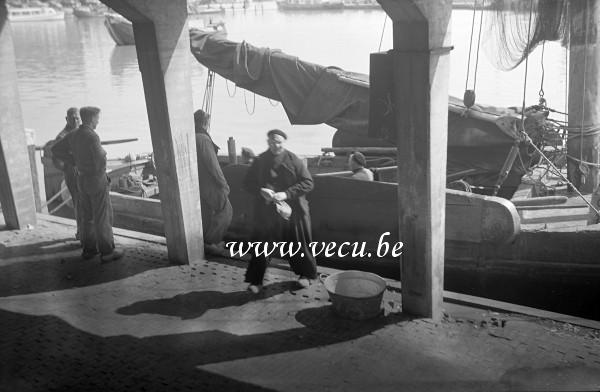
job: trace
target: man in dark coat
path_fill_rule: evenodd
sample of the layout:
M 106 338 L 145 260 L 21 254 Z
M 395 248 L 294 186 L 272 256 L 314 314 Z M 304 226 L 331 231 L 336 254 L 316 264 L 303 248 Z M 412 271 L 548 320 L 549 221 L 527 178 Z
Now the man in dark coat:
M 95 107 L 81 107 L 80 112 L 82 124 L 76 131 L 71 133 L 56 144 L 52 149 L 54 156 L 75 166 L 78 174 L 78 182 L 80 210 L 82 214 L 81 222 L 82 226 L 81 239 L 83 246 L 82 258 L 89 259 L 100 253 L 102 263 L 120 259 L 124 253 L 115 249 L 112 227 L 113 213 L 109 195 L 110 181 L 106 173 L 106 151 L 102 148 L 99 137 L 95 131 L 96 127 L 99 122 L 100 109 Z
M 75 168 L 69 161 L 65 162 L 52 155 L 52 149 L 54 145 L 71 133 L 77 130 L 81 123 L 79 112 L 79 109 L 75 107 L 68 108 L 65 120 L 67 121 L 65 126 L 56 137 L 55 139 L 47 143 L 44 147 L 44 156 L 52 158 L 53 166 L 63 172 L 65 183 L 72 199 L 75 218 L 76 219 L 77 227 L 76 238 L 80 240 L 80 230 L 81 224 L 78 209 L 78 198 L 77 175 Z
M 201 211 L 205 249 L 206 253 L 221 255 L 225 253 L 223 238 L 231 222 L 233 214 L 233 209 L 228 197 L 230 189 L 218 161 L 217 154 L 217 149 L 207 131 L 210 116 L 202 110 L 197 110 L 194 114 L 197 157 L 201 202 Z
M 283 147 L 288 136 L 282 131 L 275 129 L 267 132 L 269 149 L 258 156 L 253 162 L 244 181 L 244 189 L 255 197 L 254 216 L 253 242 L 280 242 L 300 244 L 300 250 L 288 260 L 293 271 L 299 276 L 298 283 L 303 287 L 309 287 L 311 279 L 317 278 L 316 262 L 308 245 L 311 241 L 311 229 L 309 207 L 305 195 L 313 189 L 313 180 L 304 163 L 294 154 Z M 263 255 L 259 256 L 255 252 L 248 266 L 245 277 L 249 284 L 248 289 L 254 293 L 259 293 L 269 260 Z

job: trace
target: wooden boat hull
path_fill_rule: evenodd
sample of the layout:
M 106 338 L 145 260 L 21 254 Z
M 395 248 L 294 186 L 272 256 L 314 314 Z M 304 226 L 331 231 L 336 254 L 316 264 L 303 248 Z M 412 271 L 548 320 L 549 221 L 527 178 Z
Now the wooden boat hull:
M 104 24 L 109 34 L 118 46 L 135 45 L 133 30 L 131 23 L 119 15 L 111 15 L 107 14 L 105 17 Z
M 369 250 L 373 250 L 377 245 L 381 233 L 390 232 L 387 242 L 403 241 L 398 231 L 397 194 L 397 185 L 393 183 L 360 181 L 337 176 L 325 175 L 315 175 L 315 190 L 309 195 L 314 241 L 366 242 Z M 519 218 L 516 208 L 508 201 L 501 198 L 484 196 L 451 190 L 447 190 L 447 210 L 446 239 L 476 243 L 489 243 L 504 244 L 513 240 L 519 232 Z M 141 231 L 150 231 L 154 234 L 163 234 L 162 215 L 159 200 L 133 197 L 116 193 L 111 193 L 115 215 L 123 215 L 126 221 L 133 222 L 139 217 L 139 222 L 133 224 L 129 228 Z M 242 182 L 248 167 L 244 165 L 232 165 L 222 169 L 231 188 L 230 198 L 235 214 L 229 231 L 233 238 L 249 238 L 252 221 L 252 200 L 242 188 Z
M 521 231 L 519 215 L 513 204 L 505 199 L 448 190 L 446 204 L 445 289 L 594 319 L 600 319 L 600 310 L 595 304 L 600 295 L 600 264 L 597 256 L 600 252 L 600 228 L 568 233 L 561 232 Z M 309 198 L 314 242 L 366 242 L 365 250 L 376 255 L 378 242 L 384 232 L 391 233 L 383 239 L 389 243 L 415 241 L 413 233 L 398 233 L 397 185 L 393 183 L 357 181 L 335 175 L 315 174 L 315 188 Z M 164 225 L 160 199 L 142 198 L 111 192 L 115 226 L 158 235 L 164 235 Z M 247 167 L 242 165 L 226 166 L 223 171 L 231 187 L 230 199 L 234 209 L 234 218 L 227 236 L 228 241 L 247 241 L 252 225 L 252 202 L 241 186 Z M 369 271 L 391 278 L 400 279 L 400 260 L 387 253 L 385 257 L 318 257 L 319 265 Z M 391 174 L 384 171 L 384 180 L 391 178 Z

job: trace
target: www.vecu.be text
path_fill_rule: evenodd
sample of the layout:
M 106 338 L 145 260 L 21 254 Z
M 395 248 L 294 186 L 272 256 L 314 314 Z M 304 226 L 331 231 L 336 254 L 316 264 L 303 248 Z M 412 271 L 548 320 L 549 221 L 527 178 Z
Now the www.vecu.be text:
M 380 236 L 376 250 L 375 255 L 366 250 L 366 242 L 343 242 L 339 245 L 335 242 L 310 242 L 308 245 L 310 251 L 314 257 L 323 256 L 328 257 L 332 257 L 336 256 L 341 258 L 350 256 L 355 258 L 386 257 L 391 251 L 391 257 L 398 257 L 402 254 L 403 242 L 398 242 L 391 244 L 383 239 L 390 234 L 390 232 L 385 232 Z M 243 257 L 247 255 L 259 257 L 272 257 L 289 258 L 297 256 L 305 257 L 302 247 L 300 242 L 227 242 L 226 246 L 229 252 L 232 257 Z

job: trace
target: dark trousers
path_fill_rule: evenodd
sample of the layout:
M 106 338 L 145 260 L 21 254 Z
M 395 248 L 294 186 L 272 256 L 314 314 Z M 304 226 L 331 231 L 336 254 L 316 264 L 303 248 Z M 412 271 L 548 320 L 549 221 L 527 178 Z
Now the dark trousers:
M 81 240 L 81 220 L 82 214 L 80 210 L 79 201 L 79 192 L 77 180 L 77 175 L 74 168 L 65 168 L 64 175 L 65 183 L 70 194 L 71 195 L 74 209 L 74 213 L 77 226 L 77 232 L 76 237 L 78 235 L 83 247 L 83 243 Z
M 82 214 L 81 222 L 82 226 L 81 236 L 84 252 L 94 252 L 98 251 L 103 255 L 112 253 L 114 248 L 114 242 L 112 226 L 113 222 L 113 211 L 109 196 L 110 185 L 106 185 L 103 189 L 92 191 L 86 191 L 81 185 L 80 180 L 79 195 L 80 210 Z
M 262 229 L 255 230 L 253 241 L 266 241 L 270 243 L 274 241 L 294 242 L 294 249 L 298 249 L 296 243 L 300 242 L 300 251 L 294 256 L 289 259 L 290 266 L 293 272 L 297 275 L 311 279 L 316 279 L 317 275 L 316 261 L 308 244 L 312 241 L 309 217 L 299 217 L 293 213 L 291 219 L 287 221 L 283 219 L 277 214 L 274 208 L 264 212 L 261 220 L 264 225 Z M 258 256 L 254 253 L 248 265 L 245 276 L 245 281 L 254 285 L 261 285 L 263 281 L 270 259 L 262 255 Z

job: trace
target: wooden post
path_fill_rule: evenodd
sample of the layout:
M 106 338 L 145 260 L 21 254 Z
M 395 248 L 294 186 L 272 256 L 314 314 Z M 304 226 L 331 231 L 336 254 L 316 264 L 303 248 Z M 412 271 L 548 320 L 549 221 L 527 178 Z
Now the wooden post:
M 238 164 L 238 163 L 235 140 L 233 137 L 229 137 L 228 142 L 228 149 L 229 163 L 232 164 Z
M 429 317 L 438 320 L 442 317 L 445 228 L 445 195 L 447 144 L 447 122 L 451 0 L 377 0 L 393 21 L 393 91 L 398 153 L 398 188 L 400 235 L 404 245 L 401 264 L 402 300 L 403 312 L 423 317 Z
M 35 208 L 37 212 L 42 212 L 42 203 L 40 195 L 39 179 L 37 170 L 35 145 L 28 145 L 28 154 L 30 166 L 34 196 Z
M 567 148 L 570 157 L 567 168 L 569 180 L 583 193 L 591 193 L 600 185 L 600 172 L 597 166 L 584 164 L 580 171 L 580 160 L 598 165 L 600 161 L 600 136 L 599 132 L 600 122 L 600 104 L 598 97 L 600 90 L 600 36 L 598 32 L 598 24 L 600 20 L 600 2 L 596 0 L 569 1 L 569 8 L 571 24 L 570 39 L 569 84 L 568 110 L 569 116 L 569 137 Z M 586 136 L 586 129 L 595 128 L 596 132 Z M 582 138 L 581 131 L 582 125 L 584 130 Z
M 7 15 L 6 0 L 0 0 L 0 202 L 6 225 L 10 229 L 21 229 L 36 222 L 36 215 L 32 180 L 27 145 L 17 84 L 17 74 L 11 30 Z
M 154 154 L 156 162 L 169 259 L 173 263 L 189 263 L 201 261 L 204 257 L 198 176 L 197 169 L 190 68 L 190 46 L 187 19 L 187 0 L 103 0 L 103 2 L 133 22 L 134 33 L 139 66 L 141 72 L 145 94 Z

